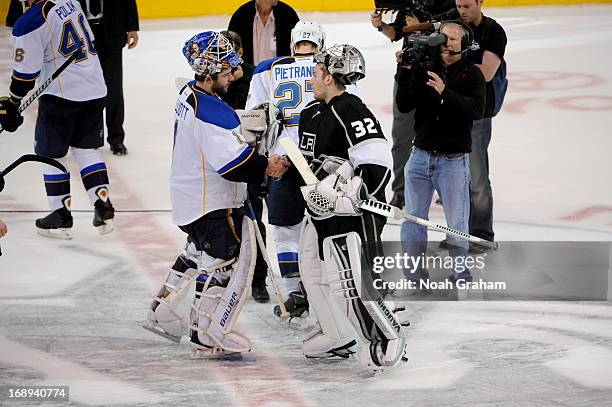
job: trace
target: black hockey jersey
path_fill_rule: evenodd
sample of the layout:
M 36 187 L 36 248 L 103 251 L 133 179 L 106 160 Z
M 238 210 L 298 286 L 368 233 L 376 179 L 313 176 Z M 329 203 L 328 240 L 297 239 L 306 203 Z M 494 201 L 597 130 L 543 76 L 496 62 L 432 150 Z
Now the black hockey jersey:
M 319 159 L 321 155 L 334 156 L 350 160 L 357 175 L 362 177 L 370 195 L 381 201 L 385 201 L 384 189 L 390 178 L 392 163 L 391 148 L 384 136 L 380 124 L 373 114 L 357 96 L 345 92 L 333 98 L 327 103 L 317 101 L 306 107 L 301 114 L 299 128 L 299 148 L 309 162 L 315 159 Z

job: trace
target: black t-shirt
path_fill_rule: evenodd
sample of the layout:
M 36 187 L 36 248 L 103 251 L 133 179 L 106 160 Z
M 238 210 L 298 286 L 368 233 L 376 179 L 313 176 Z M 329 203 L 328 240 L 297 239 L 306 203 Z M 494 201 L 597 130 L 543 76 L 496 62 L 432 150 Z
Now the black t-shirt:
M 507 39 L 504 29 L 493 19 L 483 15 L 482 21 L 477 27 L 471 26 L 474 33 L 474 39 L 480 46 L 479 50 L 467 52 L 468 58 L 476 64 L 482 64 L 483 54 L 485 50 L 489 51 L 497 55 L 500 59 L 504 58 Z M 494 109 L 495 102 L 491 82 L 486 83 L 486 101 L 484 117 L 491 117 Z M 487 19 L 491 21 L 487 37 L 483 39 L 483 34 Z
M 415 117 L 415 126 L 416 136 L 413 144 L 419 148 L 427 151 L 447 154 L 466 153 L 471 152 L 471 132 L 473 120 L 481 119 L 485 104 L 485 86 L 483 74 L 471 61 L 464 58 L 444 68 L 441 63 L 432 69 L 445 81 L 445 88 L 441 95 L 433 88 L 426 84 L 429 78 L 427 72 L 421 68 L 413 69 L 399 69 L 396 78 L 398 85 L 396 100 L 399 111 L 406 113 L 416 108 Z

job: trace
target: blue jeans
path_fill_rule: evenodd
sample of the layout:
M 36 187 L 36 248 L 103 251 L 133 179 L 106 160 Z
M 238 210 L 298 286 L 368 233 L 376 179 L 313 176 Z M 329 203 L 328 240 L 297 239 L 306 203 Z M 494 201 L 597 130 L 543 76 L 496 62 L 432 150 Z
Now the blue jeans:
M 470 190 L 471 203 L 469 224 L 470 234 L 477 236 L 486 240 L 494 241 L 493 222 L 493 201 L 491 185 L 489 177 L 489 163 L 487 150 L 491 139 L 492 125 L 492 118 L 484 118 L 473 122 L 472 134 L 472 151 L 470 154 L 470 177 L 471 181 Z
M 428 216 L 434 189 L 436 190 L 443 203 L 443 207 L 448 227 L 468 234 L 469 221 L 470 199 L 469 191 L 470 179 L 468 154 L 452 154 L 452 155 L 433 153 L 414 147 L 405 168 L 405 195 L 406 213 L 415 216 L 429 220 Z M 402 251 L 410 256 L 416 257 L 426 254 L 427 242 L 427 228 L 409 221 L 405 221 L 401 228 Z M 457 278 L 471 279 L 470 273 L 463 265 L 468 252 L 468 242 L 464 240 L 448 234 L 449 254 L 454 260 L 453 274 Z M 427 278 L 427 271 L 420 266 L 414 270 L 405 269 L 406 278 Z

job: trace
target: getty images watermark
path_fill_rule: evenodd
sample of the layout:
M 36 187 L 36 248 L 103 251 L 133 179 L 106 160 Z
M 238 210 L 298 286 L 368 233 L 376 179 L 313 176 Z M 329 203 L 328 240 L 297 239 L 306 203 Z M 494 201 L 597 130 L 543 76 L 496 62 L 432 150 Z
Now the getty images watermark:
M 483 253 L 474 251 L 455 257 L 453 248 L 448 245 L 444 247 L 438 242 L 410 242 L 410 249 L 417 249 L 411 252 L 404 247 L 408 243 L 397 241 L 384 241 L 381 248 L 367 247 L 369 253 L 376 253 L 381 255 L 367 259 L 362 257 L 363 288 L 373 293 L 386 291 L 396 298 L 406 297 L 412 300 L 454 300 L 461 293 L 467 293 L 468 297 L 480 300 L 555 301 L 612 301 L 612 241 L 499 241 L 499 249 Z
M 450 256 L 428 255 L 422 253 L 418 256 L 412 256 L 405 253 L 397 253 L 393 256 L 377 256 L 373 258 L 372 271 L 379 275 L 388 270 L 410 270 L 411 275 L 417 270 L 445 270 L 452 274 L 457 274 L 472 271 L 484 271 L 486 254 L 474 256 L 460 256 L 454 257 Z M 507 289 L 505 281 L 487 281 L 480 279 L 469 281 L 461 278 L 454 282 L 449 280 L 435 281 L 428 278 L 418 278 L 402 278 L 397 281 L 386 281 L 381 277 L 373 279 L 373 287 L 378 290 L 450 290 L 454 288 L 480 290 L 503 290 Z

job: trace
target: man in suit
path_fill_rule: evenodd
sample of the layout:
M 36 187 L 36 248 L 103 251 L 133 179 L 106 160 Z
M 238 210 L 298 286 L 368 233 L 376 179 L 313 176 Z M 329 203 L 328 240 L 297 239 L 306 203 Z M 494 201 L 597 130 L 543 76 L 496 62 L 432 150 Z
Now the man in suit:
M 95 40 L 95 47 L 100 59 L 108 92 L 106 103 L 106 116 L 107 140 L 114 155 L 126 155 L 128 151 L 124 143 L 125 134 L 123 129 L 124 115 L 123 81 L 122 68 L 122 50 L 127 44 L 128 50 L 137 47 L 139 24 L 136 0 L 79 0 L 94 34 Z

